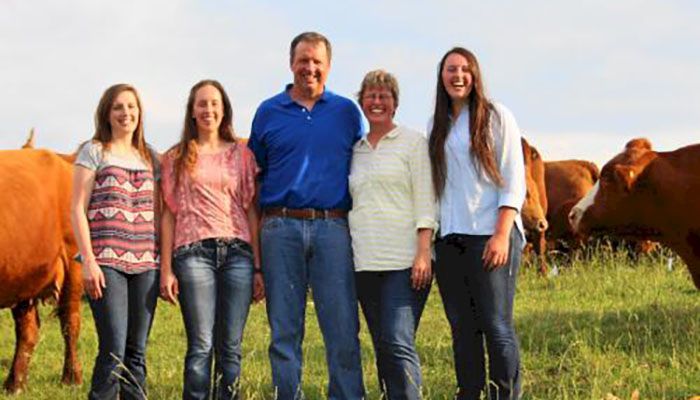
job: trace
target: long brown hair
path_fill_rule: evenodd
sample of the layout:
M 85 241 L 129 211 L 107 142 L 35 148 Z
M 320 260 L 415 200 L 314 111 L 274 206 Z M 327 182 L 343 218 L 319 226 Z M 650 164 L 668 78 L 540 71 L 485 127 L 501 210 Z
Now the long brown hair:
M 437 73 L 437 82 L 435 108 L 433 118 L 433 125 L 429 141 L 429 149 L 432 171 L 434 189 L 438 198 L 442 197 L 446 180 L 447 170 L 445 156 L 445 145 L 450 127 L 458 115 L 452 115 L 453 121 L 450 120 L 452 109 L 452 101 L 447 92 L 442 77 L 442 73 L 447 57 L 452 54 L 459 54 L 466 58 L 469 71 L 472 77 L 472 88 L 467 98 L 467 104 L 469 110 L 470 154 L 477 171 L 483 171 L 490 180 L 499 187 L 503 184 L 503 179 L 497 166 L 493 145 L 493 140 L 490 129 L 490 118 L 495 108 L 486 96 L 478 61 L 473 53 L 463 47 L 455 47 L 448 51 L 441 59 Z
M 222 85 L 216 80 L 207 79 L 199 81 L 191 88 L 187 102 L 182 134 L 179 142 L 169 149 L 166 155 L 174 160 L 175 184 L 177 185 L 183 170 L 191 174 L 197 162 L 198 150 L 197 143 L 198 133 L 195 119 L 193 115 L 197 91 L 201 88 L 208 85 L 217 89 L 220 93 L 222 98 L 223 114 L 222 120 L 218 130 L 220 139 L 226 142 L 235 142 L 235 136 L 232 123 L 233 117 L 231 102 Z
M 110 121 L 110 113 L 114 102 L 117 96 L 123 92 L 128 91 L 132 92 L 136 100 L 139 111 L 138 123 L 132 137 L 132 145 L 138 152 L 141 158 L 150 166 L 152 166 L 153 160 L 145 142 L 143 122 L 143 114 L 144 114 L 140 97 L 137 91 L 132 85 L 121 83 L 110 86 L 103 94 L 99 102 L 94 116 L 95 126 L 95 132 L 92 138 L 92 142 L 98 142 L 102 144 L 104 150 L 108 150 L 113 136 Z

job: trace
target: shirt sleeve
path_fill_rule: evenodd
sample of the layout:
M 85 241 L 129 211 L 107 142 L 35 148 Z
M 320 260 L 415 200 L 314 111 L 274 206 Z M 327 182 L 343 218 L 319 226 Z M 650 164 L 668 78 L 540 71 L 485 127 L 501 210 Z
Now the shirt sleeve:
M 416 222 L 416 229 L 424 228 L 437 230 L 437 212 L 432 180 L 427 140 L 420 134 L 416 134 L 416 139 L 409 160 L 409 165 L 412 187 L 413 207 L 414 219 Z
M 166 153 L 162 158 L 161 169 L 161 177 L 160 182 L 163 199 L 168 208 L 173 214 L 177 214 L 178 208 L 175 193 L 175 182 L 174 161 L 170 155 Z
M 494 143 L 500 171 L 503 178 L 503 186 L 498 189 L 498 207 L 509 207 L 520 211 L 525 200 L 526 190 L 524 161 L 522 152 L 521 135 L 520 130 L 514 117 L 510 111 L 503 106 L 497 105 L 496 107 L 497 117 L 494 123 Z
M 102 147 L 101 143 L 97 143 L 92 141 L 88 141 L 83 144 L 80 149 L 77 156 L 75 161 L 75 165 L 79 165 L 84 167 L 90 170 L 95 171 L 98 169 L 102 161 Z
M 257 176 L 260 170 L 255 160 L 255 157 L 250 149 L 242 146 L 241 151 L 242 151 L 241 155 L 243 168 L 242 175 L 242 183 L 241 187 L 242 193 L 243 208 L 247 211 L 251 206 L 256 193 L 256 184 Z
M 364 135 L 365 130 L 364 123 L 362 116 L 362 114 L 357 105 L 353 103 L 352 110 L 352 120 L 353 144 L 359 141 Z
M 252 123 L 250 136 L 248 142 L 248 147 L 252 152 L 255 157 L 256 164 L 259 168 L 261 172 L 264 172 L 267 166 L 265 148 L 262 139 L 264 126 L 261 121 L 262 118 L 260 108 L 258 108 L 255 115 Z

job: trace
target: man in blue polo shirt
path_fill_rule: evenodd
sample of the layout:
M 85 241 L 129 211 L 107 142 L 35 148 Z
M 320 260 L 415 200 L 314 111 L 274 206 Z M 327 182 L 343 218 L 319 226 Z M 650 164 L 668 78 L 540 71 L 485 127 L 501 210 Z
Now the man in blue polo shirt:
M 348 176 L 353 144 L 362 136 L 362 122 L 360 112 L 352 101 L 326 90 L 324 86 L 330 69 L 331 47 L 326 37 L 314 32 L 306 32 L 295 37 L 290 46 L 290 67 L 295 80 L 284 91 L 262 103 L 254 116 L 249 144 L 261 169 L 260 205 L 263 212 L 261 232 L 262 261 L 267 300 L 267 309 L 272 338 L 269 350 L 273 381 L 279 400 L 301 398 L 302 347 L 307 291 L 311 287 L 316 312 L 325 343 L 329 375 L 328 398 L 333 399 L 361 399 L 364 395 L 358 335 L 359 326 L 350 240 L 346 216 L 351 203 L 348 191 Z

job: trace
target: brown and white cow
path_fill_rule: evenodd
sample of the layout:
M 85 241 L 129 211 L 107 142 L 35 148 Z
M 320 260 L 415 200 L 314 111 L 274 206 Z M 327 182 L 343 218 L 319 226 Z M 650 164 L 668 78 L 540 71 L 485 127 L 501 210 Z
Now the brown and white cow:
M 546 187 L 546 193 L 548 202 L 547 219 L 550 225 L 546 235 L 551 246 L 558 248 L 561 244 L 565 249 L 570 249 L 580 243 L 582 238 L 575 236 L 568 219 L 569 212 L 578 201 L 582 199 L 598 180 L 599 176 L 599 169 L 594 163 L 583 160 L 561 160 L 561 161 L 544 162 Z
M 0 193 L 2 205 L 0 209 L 0 281 L 2 285 L 0 292 L 0 308 L 11 308 L 15 323 L 16 343 L 14 359 L 4 387 L 9 392 L 18 392 L 26 385 L 29 360 L 37 342 L 40 322 L 37 307 L 39 301 L 55 300 L 65 343 L 65 353 L 62 382 L 76 385 L 82 382 L 81 368 L 77 355 L 77 344 L 80 326 L 80 301 L 82 293 L 81 268 L 71 257 L 78 251 L 70 225 L 69 214 L 73 167 L 69 156 L 62 157 L 47 150 L 24 149 L 26 150 L 0 151 Z
M 674 250 L 687 264 L 695 286 L 700 290 L 700 214 L 697 210 L 700 203 L 700 144 L 688 146 L 669 152 L 655 152 L 647 139 L 634 139 L 627 143 L 625 150 L 616 156 L 603 167 L 599 181 L 591 190 L 572 210 L 569 215 L 570 221 L 576 232 L 587 233 L 601 231 L 632 238 L 652 239 L 658 241 Z
M 546 216 L 548 205 L 548 201 L 546 196 L 544 163 L 537 149 L 532 146 L 522 137 L 521 142 L 522 146 L 526 177 L 526 198 L 521 211 L 524 226 L 527 232 L 527 236 L 528 242 L 532 243 L 535 252 L 538 256 L 540 268 L 539 269 L 542 274 L 546 273 L 547 267 L 545 258 L 546 256 L 546 244 L 545 233 L 548 228 Z

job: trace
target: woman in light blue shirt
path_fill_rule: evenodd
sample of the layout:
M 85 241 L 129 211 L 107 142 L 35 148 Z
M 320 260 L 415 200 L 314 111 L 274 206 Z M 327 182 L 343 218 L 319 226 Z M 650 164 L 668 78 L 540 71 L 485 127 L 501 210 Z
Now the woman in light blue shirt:
M 478 62 L 472 52 L 456 46 L 444 55 L 439 65 L 435 109 L 430 129 L 429 149 L 435 192 L 440 205 L 440 231 L 436 247 L 436 261 L 435 274 L 451 329 L 458 387 L 457 399 L 477 399 L 486 390 L 490 399 L 518 399 L 520 395 L 520 368 L 518 342 L 513 325 L 513 305 L 517 273 L 524 241 L 520 210 L 525 198 L 525 176 L 519 128 L 513 116 L 507 108 L 486 98 Z M 485 359 L 483 341 L 484 336 L 489 357 L 490 381 L 486 386 Z

